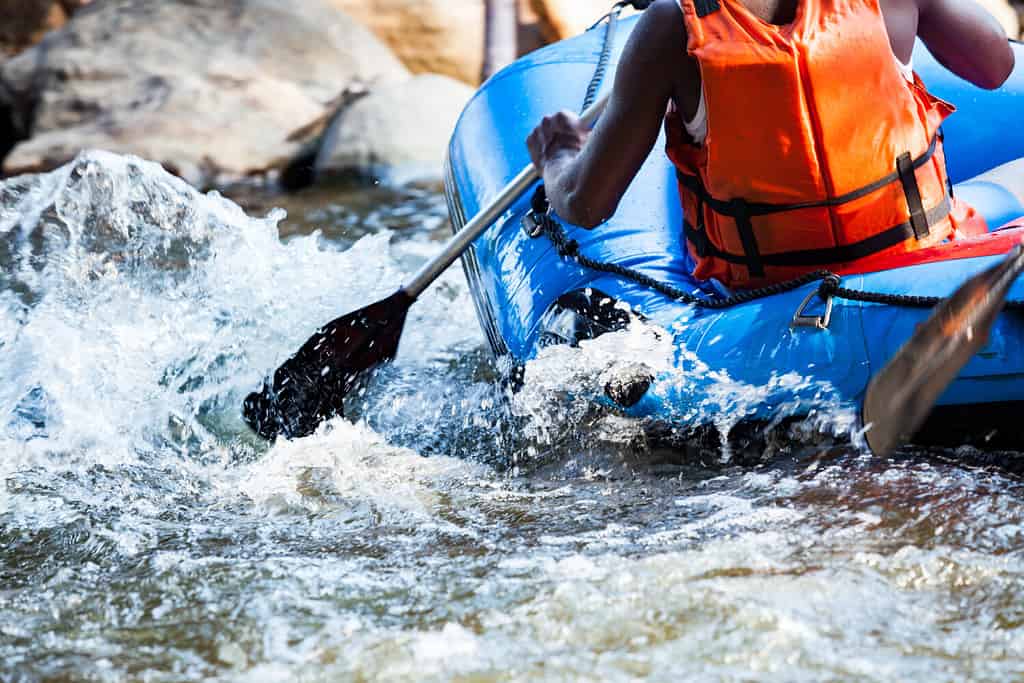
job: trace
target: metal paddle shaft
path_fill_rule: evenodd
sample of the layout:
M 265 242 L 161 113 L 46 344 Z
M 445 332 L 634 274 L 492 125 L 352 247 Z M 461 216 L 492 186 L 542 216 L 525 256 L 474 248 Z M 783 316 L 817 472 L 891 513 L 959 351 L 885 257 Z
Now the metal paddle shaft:
M 974 354 L 983 347 L 1013 283 L 1024 270 L 1024 247 L 1018 245 L 998 264 L 971 278 L 950 297 L 937 306 L 929 317 L 868 385 L 863 403 L 862 418 L 867 427 L 866 438 L 869 446 L 876 455 L 886 456 L 914 436 L 927 418 L 938 399 Z
M 280 435 L 292 438 L 311 434 L 322 421 L 343 413 L 343 400 L 364 374 L 395 357 L 407 313 L 413 302 L 486 230 L 538 179 L 536 169 L 531 165 L 525 168 L 506 185 L 490 204 L 477 213 L 445 246 L 440 254 L 424 265 L 412 279 L 390 297 L 336 319 L 321 328 L 264 383 L 260 391 L 250 393 L 243 403 L 243 417 L 252 429 L 265 438 L 272 439 Z M 585 111 L 581 118 L 585 125 L 592 126 L 607 104 L 606 94 Z

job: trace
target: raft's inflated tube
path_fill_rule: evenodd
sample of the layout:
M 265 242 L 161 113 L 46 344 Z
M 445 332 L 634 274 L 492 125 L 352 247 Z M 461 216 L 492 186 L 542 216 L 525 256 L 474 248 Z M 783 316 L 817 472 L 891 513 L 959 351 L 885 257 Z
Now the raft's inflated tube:
M 545 335 L 544 318 L 560 298 L 574 291 L 598 290 L 668 331 L 676 351 L 670 362 L 676 369 L 659 377 L 626 412 L 633 415 L 688 421 L 723 415 L 771 419 L 780 410 L 797 411 L 857 400 L 871 377 L 911 335 L 928 311 L 835 298 L 828 329 L 790 327 L 794 315 L 818 285 L 719 311 L 694 308 L 620 277 L 591 271 L 560 255 L 547 238 L 532 236 L 520 226 L 530 204 L 526 196 L 510 208 L 475 244 L 464 260 L 478 312 L 494 348 L 518 365 L 534 357 Z M 447 192 L 457 226 L 460 213 L 472 218 L 529 159 L 524 140 L 542 116 L 563 109 L 580 108 L 604 39 L 599 27 L 582 36 L 533 52 L 491 78 L 469 102 L 457 127 L 449 149 Z M 1024 155 L 1024 72 L 1019 66 L 999 91 L 983 91 L 950 74 L 919 46 L 914 55 L 920 75 L 933 93 L 960 108 L 944 124 L 946 158 L 955 193 L 973 205 L 996 228 L 1024 213 L 1018 198 L 986 181 L 962 181 Z M 592 231 L 563 225 L 580 252 L 597 261 L 620 264 L 682 289 L 710 296 L 722 294 L 712 283 L 699 282 L 690 275 L 693 266 L 681 238 L 683 219 L 672 166 L 664 156 L 662 139 L 637 175 L 612 218 Z M 1010 230 L 914 256 L 938 259 L 920 263 L 910 259 L 889 270 L 843 277 L 842 286 L 856 290 L 910 296 L 946 297 L 963 281 L 997 261 L 1014 236 Z M 939 405 L 982 407 L 995 401 L 1008 406 L 1024 401 L 1024 318 L 1005 314 L 996 321 L 989 341 L 939 400 Z M 614 65 L 636 21 L 620 21 L 610 60 Z M 1024 299 L 1024 285 L 1015 283 L 1009 298 Z M 1024 49 L 1015 44 L 1019 65 L 1024 63 Z M 608 75 L 602 89 L 607 91 L 613 79 Z

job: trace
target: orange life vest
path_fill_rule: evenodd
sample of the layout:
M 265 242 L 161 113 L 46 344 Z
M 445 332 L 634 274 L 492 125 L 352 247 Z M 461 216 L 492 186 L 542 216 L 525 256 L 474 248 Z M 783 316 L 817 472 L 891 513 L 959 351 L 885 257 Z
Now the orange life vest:
M 955 107 L 930 95 L 917 77 L 909 83 L 896 66 L 878 0 L 801 0 L 794 22 L 786 26 L 774 26 L 754 15 L 740 0 L 681 0 L 688 37 L 687 51 L 699 63 L 708 118 L 708 139 L 699 147 L 690 140 L 676 110 L 667 115 L 667 152 L 677 168 L 688 247 L 696 262 L 695 277 L 715 278 L 730 286 L 753 287 L 790 278 L 815 269 L 864 270 L 884 259 L 954 238 L 961 225 L 974 233 L 985 228 L 969 208 L 952 202 L 939 126 Z

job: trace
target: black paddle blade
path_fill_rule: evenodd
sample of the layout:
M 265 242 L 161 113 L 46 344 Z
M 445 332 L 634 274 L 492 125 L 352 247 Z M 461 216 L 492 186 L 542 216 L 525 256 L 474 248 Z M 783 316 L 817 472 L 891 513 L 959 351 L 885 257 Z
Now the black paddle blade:
M 970 279 L 950 297 L 935 307 L 931 315 L 868 385 L 863 403 L 862 420 L 869 428 L 866 434 L 868 445 L 875 454 L 884 456 L 913 437 L 930 413 L 937 400 L 974 354 L 984 346 L 996 317 L 1003 307 L 1011 285 L 1024 269 L 1024 249 L 1019 244 L 998 264 Z
M 272 382 L 265 381 L 260 391 L 251 393 L 243 403 L 243 416 L 251 428 L 269 441 L 281 434 L 290 439 L 312 434 L 321 422 L 343 413 L 343 400 L 362 374 L 395 357 L 407 314 L 413 300 L 403 289 L 387 298 L 334 320 L 319 330 L 291 357 L 275 371 Z

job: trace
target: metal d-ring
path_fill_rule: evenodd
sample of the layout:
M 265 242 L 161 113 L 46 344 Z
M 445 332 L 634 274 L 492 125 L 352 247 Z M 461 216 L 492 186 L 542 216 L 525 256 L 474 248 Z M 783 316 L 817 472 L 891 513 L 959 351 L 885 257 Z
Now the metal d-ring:
M 813 290 L 804 298 L 794 315 L 791 323 L 791 327 L 812 327 L 820 330 L 824 330 L 828 329 L 831 321 L 833 306 L 833 299 L 832 295 L 826 295 L 824 299 L 825 305 L 825 311 L 821 316 L 807 315 L 804 312 L 811 302 L 813 298 L 820 297 L 819 290 Z

